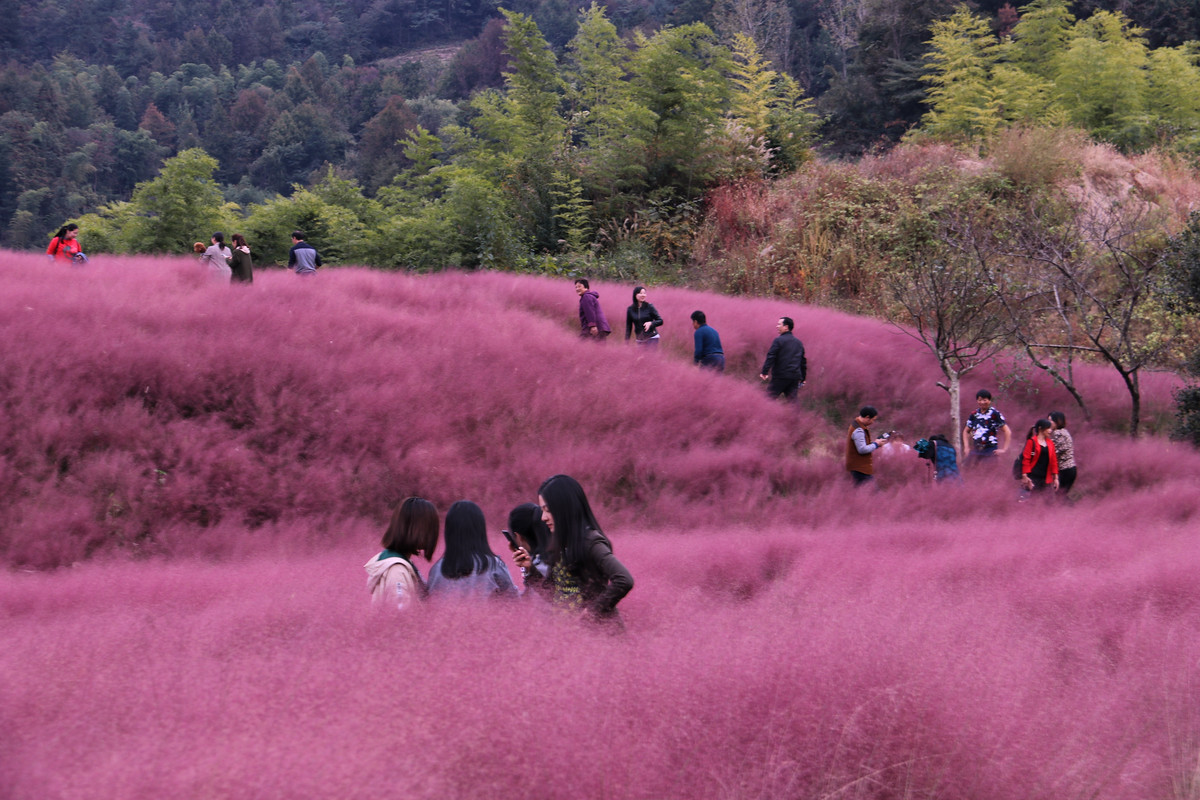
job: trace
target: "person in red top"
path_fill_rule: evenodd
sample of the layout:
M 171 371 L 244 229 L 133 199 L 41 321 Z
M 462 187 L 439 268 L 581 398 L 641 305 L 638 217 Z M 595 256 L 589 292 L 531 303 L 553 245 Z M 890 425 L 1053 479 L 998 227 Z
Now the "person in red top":
M 1038 492 L 1050 489 L 1057 491 L 1059 487 L 1059 469 L 1054 444 L 1049 435 L 1054 426 L 1049 419 L 1040 419 L 1030 430 L 1022 453 L 1021 482 L 1026 492 Z
M 62 227 L 51 240 L 46 251 L 47 255 L 57 260 L 70 262 L 77 260 L 76 256 L 82 255 L 82 249 L 77 239 L 78 231 L 78 224 L 71 223 Z

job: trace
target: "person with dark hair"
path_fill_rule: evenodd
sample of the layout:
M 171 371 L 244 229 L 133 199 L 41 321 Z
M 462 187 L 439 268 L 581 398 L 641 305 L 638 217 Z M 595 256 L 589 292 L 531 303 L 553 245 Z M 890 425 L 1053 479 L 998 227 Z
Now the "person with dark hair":
M 1065 500 L 1078 475 L 1074 451 L 1073 438 L 1067 427 L 1067 421 L 1064 413 L 1060 411 L 1053 411 L 1048 416 L 1054 426 L 1050 433 L 1051 440 L 1053 441 L 1059 470 L 1059 483 L 1058 494 Z
M 230 249 L 224 243 L 224 234 L 216 231 L 211 238 L 211 244 L 200 258 L 201 264 L 206 266 L 212 279 L 222 283 L 228 283 L 231 279 L 232 271 L 229 265 L 229 261 L 232 256 Z
M 579 278 L 574 281 L 575 290 L 579 298 L 580 337 L 584 339 L 591 339 L 602 343 L 611 334 L 611 328 L 601 307 L 598 300 L 598 293 L 590 288 L 588 280 L 584 278 Z
M 633 302 L 627 309 L 625 336 L 627 342 L 633 334 L 638 345 L 644 345 L 651 348 L 656 348 L 660 342 L 660 335 L 657 329 L 665 323 L 653 305 L 648 302 L 646 290 L 644 286 L 635 286 L 632 297 Z
M 445 518 L 443 556 L 430 569 L 429 589 L 430 597 L 440 596 L 462 598 L 516 597 L 518 593 L 507 567 L 494 553 L 488 544 L 485 519 L 481 508 L 471 501 L 459 500 L 452 505 Z
M 236 232 L 232 237 L 233 248 L 229 262 L 232 272 L 232 281 L 242 283 L 252 283 L 253 265 L 250 250 L 246 241 L 242 234 Z
M 846 441 L 845 458 L 845 466 L 856 487 L 873 481 L 873 452 L 888 444 L 887 436 L 868 441 L 869 429 L 879 416 L 876 408 L 870 405 L 862 407 L 849 430 Z
M 937 483 L 948 482 L 958 484 L 962 482 L 957 462 L 955 449 L 945 436 L 939 433 L 920 440 L 913 447 L 919 458 L 929 460 L 933 469 L 933 481 Z M 882 452 L 888 453 L 890 449 Z
M 976 393 L 978 409 L 969 416 L 962 432 L 962 441 L 964 456 L 964 465 L 983 463 L 1007 452 L 1010 444 L 1012 433 L 1002 413 L 992 406 L 992 394 L 984 388 Z
M 513 558 L 526 576 L 526 585 L 561 606 L 578 609 L 598 620 L 621 622 L 616 605 L 634 586 L 633 576 L 615 557 L 611 544 L 603 533 L 580 484 L 570 476 L 559 474 L 547 479 L 538 490 L 538 502 L 550 536 L 539 554 L 548 569 L 545 575 L 535 568 L 532 555 L 522 547 L 517 550 Z
M 404 611 L 423 599 L 426 594 L 426 587 L 412 560 L 418 552 L 429 562 L 437 544 L 439 523 L 435 507 L 426 499 L 415 497 L 409 497 L 396 506 L 389 525 L 382 538 L 383 551 L 364 565 L 368 575 L 367 587 L 374 603 L 391 606 Z
M 763 382 L 770 380 L 767 391 L 769 397 L 773 399 L 782 395 L 788 402 L 795 402 L 798 397 L 798 390 L 806 381 L 807 363 L 803 343 L 793 335 L 794 321 L 789 317 L 781 317 L 777 322 L 778 335 L 773 341 L 770 347 L 759 376 Z
M 536 564 L 538 560 L 538 555 L 547 544 L 551 533 L 542 518 L 542 511 L 537 504 L 528 502 L 519 505 L 510 512 L 508 519 L 508 529 L 514 536 L 518 548 L 522 548 L 532 555 Z
M 1023 497 L 1027 497 L 1031 493 L 1039 493 L 1051 489 L 1056 492 L 1059 488 L 1059 468 L 1054 443 L 1049 436 L 1054 424 L 1046 419 L 1040 419 L 1031 428 L 1027 436 L 1021 459 L 1021 482 L 1024 490 Z
M 316 249 L 305 241 L 305 232 L 296 229 L 292 234 L 293 245 L 289 252 L 287 267 L 295 272 L 299 276 L 311 276 L 315 274 L 317 268 L 323 265 L 322 259 Z
M 78 241 L 78 224 L 70 223 L 60 228 L 51 239 L 46 251 L 47 256 L 57 261 L 74 262 L 85 262 L 87 257 L 83 255 L 81 245 Z
M 691 315 L 694 331 L 694 363 L 700 367 L 718 372 L 723 372 L 725 367 L 725 359 L 719 335 L 712 327 L 708 326 L 705 313 L 697 309 Z

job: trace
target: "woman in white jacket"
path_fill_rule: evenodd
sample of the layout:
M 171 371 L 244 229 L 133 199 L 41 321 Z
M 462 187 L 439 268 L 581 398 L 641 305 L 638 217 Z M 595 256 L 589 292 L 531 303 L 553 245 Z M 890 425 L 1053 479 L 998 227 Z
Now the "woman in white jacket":
M 396 507 L 389 525 L 382 538 L 383 551 L 364 565 L 368 575 L 367 588 L 371 594 L 373 603 L 404 610 L 423 600 L 426 594 L 426 586 L 411 559 L 419 552 L 429 562 L 438 541 L 439 522 L 436 509 L 428 500 L 410 496 Z

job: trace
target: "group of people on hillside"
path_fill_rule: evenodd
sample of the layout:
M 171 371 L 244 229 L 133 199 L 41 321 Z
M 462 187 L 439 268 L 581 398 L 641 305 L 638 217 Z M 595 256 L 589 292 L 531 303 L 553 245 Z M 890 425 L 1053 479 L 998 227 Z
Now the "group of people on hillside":
M 238 232 L 231 236 L 232 247 L 226 245 L 224 232 L 216 232 L 211 235 L 209 245 L 199 242 L 193 243 L 193 251 L 211 279 L 221 283 L 253 283 L 253 260 L 250 248 L 244 236 Z M 47 255 L 56 260 L 85 264 L 88 260 L 78 240 L 79 225 L 70 223 L 61 228 L 52 238 L 46 250 Z M 292 232 L 292 246 L 289 252 L 287 267 L 300 276 L 312 276 L 324 262 L 315 247 L 307 243 L 304 231 L 297 230 Z
M 1052 411 L 1046 418 L 1037 420 L 1028 432 L 1020 454 L 1014 461 L 1012 475 L 1022 484 L 1021 499 L 1040 494 L 1055 494 L 1064 500 L 1075 482 L 1077 471 L 1073 441 L 1064 412 Z M 999 462 L 999 457 L 1009 451 L 1012 434 L 1003 414 L 993 406 L 993 397 L 987 389 L 980 389 L 976 395 L 977 409 L 968 416 L 961 435 L 965 469 L 985 469 Z M 874 454 L 884 448 L 908 448 L 893 431 L 873 438 L 869 431 L 880 415 L 874 406 L 864 406 L 849 428 L 845 445 L 845 467 L 856 486 L 871 483 L 874 475 Z M 940 433 L 918 441 L 913 448 L 919 457 L 931 461 L 934 482 L 962 482 L 954 446 Z
M 432 564 L 425 581 L 414 563 L 416 554 L 431 562 L 438 543 L 438 514 L 433 504 L 425 499 L 411 496 L 398 505 L 382 538 L 382 551 L 365 564 L 368 590 L 376 604 L 405 611 L 429 602 L 446 600 L 475 602 L 533 596 L 547 600 L 552 607 L 576 611 L 594 620 L 621 626 L 616 604 L 633 588 L 633 577 L 615 556 L 611 544 L 598 523 L 583 488 L 573 477 L 560 474 L 545 480 L 539 488 L 537 504 L 523 503 L 511 511 L 503 533 L 523 578 L 524 592 L 518 589 L 506 564 L 490 548 L 483 511 L 473 501 L 461 500 L 452 505 L 445 516 L 442 557 Z
M 771 344 L 759 375 L 761 380 L 768 383 L 767 392 L 773 398 L 782 396 L 789 401 L 797 401 L 799 388 L 804 385 L 807 375 L 807 361 L 803 343 L 793 334 L 794 322 L 790 317 L 780 317 L 776 323 L 778 334 Z M 665 322 L 655 307 L 648 301 L 646 288 L 640 285 L 633 288 L 632 301 L 626 312 L 625 340 L 635 339 L 637 345 L 653 349 L 658 347 L 660 339 L 659 329 Z M 579 299 L 580 338 L 602 343 L 611 333 L 611 327 L 600 305 L 598 292 L 591 290 L 588 279 L 580 278 L 573 283 Z M 701 368 L 722 373 L 725 368 L 725 356 L 718 332 L 708 324 L 705 312 L 696 309 L 691 315 L 694 334 L 694 364 Z
M 232 234 L 233 249 L 226 246 L 223 233 L 215 232 L 212 236 L 208 248 L 198 241 L 192 248 L 200 256 L 200 261 L 207 268 L 210 278 L 220 283 L 252 283 L 253 262 L 249 246 L 242 234 Z M 299 276 L 305 277 L 313 275 L 323 262 L 317 250 L 305 240 L 305 232 L 296 229 L 292 234 L 292 242 L 287 267 Z

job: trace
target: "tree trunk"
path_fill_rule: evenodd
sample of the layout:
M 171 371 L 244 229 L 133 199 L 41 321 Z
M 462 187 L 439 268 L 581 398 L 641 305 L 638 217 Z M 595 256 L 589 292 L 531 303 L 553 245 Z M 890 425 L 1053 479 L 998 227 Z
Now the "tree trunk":
M 1138 370 L 1135 369 L 1130 372 L 1122 374 L 1127 386 L 1131 399 L 1130 434 L 1131 438 L 1137 438 L 1139 434 L 1140 420 L 1140 391 Z
M 960 387 L 960 376 L 958 372 L 951 371 L 949 392 L 950 396 L 951 414 L 950 414 L 953 426 L 953 430 L 948 439 L 955 444 L 955 449 L 958 450 L 961 438 L 962 423 L 961 418 Z

